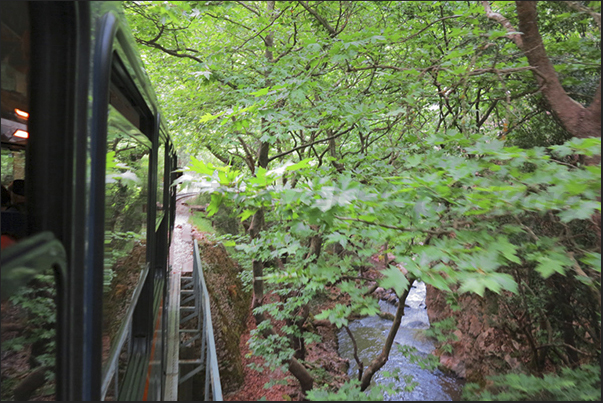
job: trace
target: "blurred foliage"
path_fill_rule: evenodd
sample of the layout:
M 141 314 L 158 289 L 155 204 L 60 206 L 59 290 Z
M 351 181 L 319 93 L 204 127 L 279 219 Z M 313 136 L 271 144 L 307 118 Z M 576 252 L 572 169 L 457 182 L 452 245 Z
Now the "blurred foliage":
M 557 374 L 546 374 L 541 377 L 530 375 L 513 373 L 504 375 L 491 377 L 493 385 L 488 391 L 478 391 L 475 384 L 467 386 L 464 392 L 464 398 L 473 401 L 479 400 L 494 401 L 601 401 L 601 368 L 597 365 L 583 365 L 574 369 L 565 367 Z
M 372 315 L 379 309 L 360 274 L 382 246 L 415 277 L 450 295 L 451 305 L 463 292 L 513 304 L 534 317 L 527 328 L 547 365 L 565 367 L 600 360 L 600 272 L 600 248 L 592 218 L 600 214 L 600 165 L 584 166 L 584 160 L 600 154 L 600 138 L 576 139 L 567 134 L 541 96 L 527 59 L 507 36 L 508 31 L 485 15 L 482 2 L 305 2 L 265 2 L 126 2 L 126 12 L 173 132 L 178 146 L 191 156 L 187 169 L 197 174 L 209 217 L 226 233 L 235 234 L 232 216 L 245 224 L 257 217 L 258 236 L 226 235 L 223 239 L 244 256 L 244 266 L 259 261 L 265 269 L 260 277 L 247 272 L 246 282 L 261 281 L 266 292 L 281 296 L 279 303 L 263 303 L 255 312 L 293 322 L 307 304 L 323 296 L 326 287 L 336 287 L 351 300 L 316 315 L 341 327 L 356 315 Z M 575 11 L 568 2 L 538 2 L 539 28 L 548 54 L 568 95 L 585 106 L 591 101 L 600 79 L 600 29 L 589 13 Z M 259 334 L 251 341 L 270 366 L 280 367 L 292 353 L 289 337 L 263 339 Z M 385 268 L 380 285 L 401 295 L 409 284 L 395 265 Z M 351 383 L 336 391 L 310 391 L 310 399 L 366 398 Z M 491 8 L 517 26 L 514 3 L 494 1 Z M 600 2 L 578 3 L 600 14 Z M 541 376 L 542 364 L 525 369 Z M 570 341 L 571 348 L 545 348 Z M 577 323 L 572 337 L 565 323 Z M 293 327 L 289 334 L 307 338 Z M 569 361 L 561 363 L 558 353 L 564 353 Z M 569 354 L 572 347 L 587 354 Z
M 47 367 L 45 376 L 47 380 L 52 381 L 55 375 L 54 370 L 56 359 L 56 313 L 57 309 L 55 301 L 56 295 L 55 281 L 53 271 L 49 270 L 50 274 L 39 274 L 26 286 L 20 288 L 9 300 L 11 305 L 18 307 L 19 312 L 24 315 L 22 319 L 24 324 L 23 329 L 16 337 L 2 339 L 2 349 L 3 353 L 10 351 L 18 352 L 23 355 L 29 355 L 29 369 L 34 369 L 39 366 Z M 12 389 L 18 384 L 14 380 L 24 377 L 24 373 L 15 373 L 9 372 L 9 376 L 2 380 L 2 400 L 12 400 Z M 43 390 L 43 394 L 50 395 L 54 394 L 54 383 L 49 382 Z M 27 371 L 28 367 L 19 369 Z

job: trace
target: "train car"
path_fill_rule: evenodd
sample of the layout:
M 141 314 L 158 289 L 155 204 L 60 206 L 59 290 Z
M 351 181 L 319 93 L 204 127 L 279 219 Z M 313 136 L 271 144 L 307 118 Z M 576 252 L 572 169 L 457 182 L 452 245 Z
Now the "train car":
M 1 81 L 3 210 L 2 215 L 2 398 L 18 400 L 37 397 L 43 400 L 72 401 L 126 400 L 162 400 L 165 376 L 167 279 L 169 244 L 174 222 L 175 206 L 174 172 L 178 160 L 155 95 L 118 2 L 49 2 L 1 1 L 2 76 Z M 35 308 L 31 305 L 47 299 L 54 305 Z M 15 370 L 30 361 L 26 371 Z

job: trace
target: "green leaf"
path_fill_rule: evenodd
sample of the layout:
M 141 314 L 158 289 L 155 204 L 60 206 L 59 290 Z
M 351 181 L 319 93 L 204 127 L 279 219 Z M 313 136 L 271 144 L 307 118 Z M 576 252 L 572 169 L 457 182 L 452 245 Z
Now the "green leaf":
M 248 95 L 253 95 L 256 97 L 265 96 L 270 91 L 270 87 L 266 87 L 256 91 L 248 93 L 250 94 Z
M 239 214 L 240 220 L 243 221 L 245 220 L 254 214 L 257 211 L 246 209 L 241 213 Z
M 331 242 L 339 242 L 344 249 L 347 245 L 348 241 L 348 237 L 338 232 L 333 232 L 335 233 L 330 234 L 327 236 L 327 240 Z
M 406 277 L 398 267 L 390 265 L 390 267 L 382 271 L 384 277 L 379 280 L 379 285 L 385 289 L 393 289 L 398 297 L 401 297 L 408 288 L 410 284 Z
M 497 286 L 493 287 L 488 287 L 493 291 L 497 293 L 501 291 L 509 291 L 517 295 L 518 288 L 517 284 L 515 280 L 511 275 L 507 273 L 502 273 L 496 272 L 489 274 L 490 280 L 497 283 Z
M 223 198 L 222 194 L 216 193 L 212 193 L 211 196 L 211 201 L 207 208 L 206 207 L 207 217 L 210 217 L 217 213 L 219 209 L 219 206 L 222 204 Z
M 493 245 L 494 249 L 500 251 L 501 254 L 508 260 L 515 263 L 520 264 L 521 260 L 516 254 L 517 250 L 516 246 L 510 243 L 507 238 L 503 236 L 498 236 L 496 241 Z
M 540 273 L 542 277 L 546 279 L 555 273 L 565 275 L 566 269 L 572 266 L 571 260 L 563 253 L 556 251 L 551 251 L 544 253 L 537 253 L 530 255 L 530 258 L 539 262 L 535 269 L 536 271 Z
M 309 167 L 310 162 L 314 159 L 311 158 L 307 158 L 302 160 L 297 163 L 290 165 L 289 165 L 284 169 L 287 171 L 295 171 L 300 169 Z
M 448 282 L 440 273 L 430 270 L 421 278 L 425 283 L 430 285 L 440 290 L 451 291 L 450 286 L 449 288 Z
M 580 260 L 584 263 L 590 266 L 596 271 L 601 274 L 601 253 L 589 252 Z
M 508 33 L 505 31 L 497 30 L 493 30 L 488 32 L 489 36 L 489 39 L 492 40 L 502 37 L 505 37 Z
M 215 170 L 215 169 L 211 164 L 207 164 L 204 162 L 192 156 L 191 159 L 190 166 L 191 170 L 198 173 L 202 175 L 211 176 L 212 176 Z
M 113 170 L 117 168 L 117 163 L 115 160 L 116 151 L 108 151 L 106 155 L 106 171 L 108 172 Z
M 372 214 L 368 215 L 359 215 L 358 218 L 359 219 L 369 222 L 373 222 L 377 221 L 377 216 Z
M 473 292 L 480 296 L 483 296 L 486 288 L 484 283 L 482 279 L 473 275 L 467 277 L 461 281 L 461 285 L 459 288 L 459 293 Z
M 576 219 L 579 220 L 585 220 L 589 218 L 593 215 L 596 210 L 601 210 L 601 203 L 596 201 L 586 200 L 587 201 L 582 201 L 566 210 L 561 212 L 558 214 L 562 222 L 569 222 Z
M 347 318 L 352 314 L 352 308 L 346 305 L 338 304 L 334 308 L 325 310 L 315 316 L 315 319 L 322 320 L 326 319 L 337 326 L 337 328 L 341 328 L 343 326 L 348 325 L 349 322 Z
M 217 119 L 222 113 L 215 115 L 207 114 L 205 114 L 199 118 L 199 123 L 203 123 Z
M 409 167 L 414 167 L 420 164 L 422 157 L 421 155 L 412 155 L 406 158 L 406 160 L 405 165 Z
M 321 45 L 317 43 L 311 43 L 306 46 L 306 48 L 309 53 L 316 53 L 320 51 L 321 49 Z

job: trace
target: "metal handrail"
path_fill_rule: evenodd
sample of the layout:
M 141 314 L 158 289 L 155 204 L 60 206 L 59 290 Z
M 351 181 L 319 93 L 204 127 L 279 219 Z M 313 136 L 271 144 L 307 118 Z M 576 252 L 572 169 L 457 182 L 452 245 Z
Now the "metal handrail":
M 170 300 L 168 334 L 168 345 L 166 373 L 166 390 L 164 396 L 164 400 L 177 400 L 178 392 L 178 385 L 185 383 L 201 371 L 205 370 L 205 400 L 223 401 L 210 306 L 210 299 L 203 274 L 198 243 L 194 239 L 192 277 L 184 277 L 179 270 L 172 271 L 172 276 L 170 282 Z M 179 359 L 179 347 L 190 345 L 198 339 L 202 339 L 199 359 Z M 197 319 L 195 327 L 183 329 L 182 325 L 196 318 Z M 183 374 L 183 366 L 195 365 L 189 372 Z M 179 336 L 184 333 L 189 334 L 186 342 L 181 342 Z M 180 318 L 180 311 L 189 312 L 185 317 Z M 194 306 L 181 306 L 189 302 L 194 302 Z M 188 295 L 185 299 L 181 299 L 181 294 Z
M 205 365 L 205 401 L 209 400 L 210 392 L 213 401 L 222 401 L 223 399 L 217 357 L 210 307 L 210 300 L 203 274 L 197 240 L 195 238 L 194 243 L 194 249 L 193 272 L 197 272 L 197 279 L 201 292 L 201 306 L 203 314 L 203 324 L 201 362 L 204 362 L 204 354 L 206 354 Z

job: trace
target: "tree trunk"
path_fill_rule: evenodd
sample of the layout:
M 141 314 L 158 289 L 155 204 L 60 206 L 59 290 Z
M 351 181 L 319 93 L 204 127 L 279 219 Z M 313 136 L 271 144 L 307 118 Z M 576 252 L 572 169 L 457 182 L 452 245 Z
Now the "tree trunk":
M 291 373 L 300 383 L 301 389 L 304 394 L 313 388 L 313 378 L 309 371 L 294 357 L 289 358 L 291 359 L 285 361 L 288 365 L 288 369 Z M 257 324 L 267 320 L 263 313 L 254 314 L 254 318 Z M 276 335 L 276 332 L 272 329 L 267 329 L 262 333 L 263 337 L 267 338 L 273 335 Z M 274 352 L 279 354 L 279 349 Z
M 254 309 L 262 304 L 263 297 L 264 297 L 263 277 L 264 261 L 253 259 L 252 263 L 253 279 L 253 290 L 252 309 Z M 251 224 L 249 228 L 249 235 L 252 240 L 258 238 L 261 230 L 263 229 L 264 223 L 264 211 L 261 207 L 253 216 Z
M 285 361 L 288 365 L 288 369 L 291 373 L 299 382 L 303 393 L 307 392 L 313 388 L 313 377 L 307 370 L 295 357 L 292 357 Z M 264 262 L 259 260 L 254 259 L 252 263 L 253 265 L 253 296 L 252 309 L 261 306 L 264 298 L 263 276 Z M 254 215 L 249 230 L 250 237 L 253 239 L 259 238 L 265 223 L 264 213 L 264 209 L 260 208 Z M 257 165 L 267 170 L 269 160 L 270 143 L 262 142 L 257 153 Z M 264 41 L 266 47 L 265 56 L 269 63 L 273 63 L 273 35 L 271 31 L 265 38 Z M 255 313 L 254 318 L 257 324 L 269 319 L 266 318 L 263 313 Z M 274 11 L 275 1 L 266 1 L 267 12 L 271 14 Z M 263 336 L 267 338 L 272 335 L 276 335 L 273 329 L 264 331 Z M 268 122 L 262 118 L 262 132 L 268 131 Z M 266 77 L 270 74 L 267 70 Z M 267 85 L 271 84 L 267 79 Z
M 499 23 L 510 33 L 506 36 L 514 41 L 527 58 L 530 66 L 535 68 L 533 73 L 549 106 L 564 128 L 573 136 L 578 138 L 601 137 L 601 78 L 590 105 L 585 107 L 571 98 L 563 88 L 552 63 L 547 54 L 540 34 L 537 22 L 537 2 L 527 1 L 516 1 L 516 12 L 519 23 L 519 30 L 523 35 L 518 35 L 509 20 L 497 13 L 492 12 L 488 1 L 482 1 L 487 17 Z M 594 228 L 599 240 L 601 239 L 601 212 L 595 212 L 592 217 Z M 601 161 L 601 156 L 586 157 L 585 162 L 588 165 L 598 165 Z M 600 14 L 597 22 L 600 27 Z
M 384 366 L 387 361 L 396 335 L 399 329 L 404 311 L 405 302 L 409 294 L 412 282 L 416 279 L 413 278 L 408 278 L 409 284 L 408 288 L 404 292 L 402 296 L 399 296 L 399 304 L 391 327 L 382 351 L 379 356 L 372 360 L 363 373 L 360 387 L 362 391 L 366 390 L 370 384 L 373 375 Z
M 259 260 L 254 259 L 252 263 L 253 269 L 253 289 L 254 293 L 252 303 L 252 309 L 261 306 L 264 295 L 263 290 L 263 276 L 264 262 Z M 254 214 L 251 224 L 249 228 L 249 232 L 251 239 L 259 238 L 261 230 L 263 229 L 265 223 L 263 207 Z M 270 146 L 269 142 L 262 142 L 257 152 L 257 160 L 258 166 L 266 169 L 268 165 L 268 158 Z M 266 49 L 265 56 L 269 63 L 272 63 L 273 57 L 271 49 L 273 45 L 272 33 L 269 33 L 265 40 Z M 267 1 L 267 11 L 272 14 L 275 3 L 274 1 Z M 267 131 L 267 122 L 263 118 L 261 124 L 262 133 Z
M 591 103 L 587 108 L 571 98 L 565 91 L 562 86 L 552 63 L 547 55 L 537 24 L 537 2 L 527 1 L 517 1 L 516 6 L 519 23 L 519 29 L 523 34 L 521 44 L 521 49 L 528 59 L 530 66 L 535 67 L 534 74 L 537 82 L 542 88 L 542 92 L 553 111 L 567 131 L 577 138 L 600 137 L 601 125 L 601 80 Z M 591 164 L 596 164 L 600 162 L 600 156 L 587 162 Z
M 527 1 L 516 1 L 516 13 L 518 18 L 520 35 L 507 18 L 498 13 L 493 12 L 488 1 L 482 1 L 487 17 L 497 22 L 508 31 L 507 37 L 514 41 L 527 58 L 530 66 L 534 68 L 533 74 L 548 104 L 563 126 L 572 136 L 580 138 L 595 137 L 600 137 L 601 125 L 601 79 L 589 106 L 585 107 L 570 97 L 563 88 L 552 63 L 546 52 L 539 30 L 537 22 L 537 2 Z M 588 158 L 587 164 L 593 165 L 600 163 L 600 156 Z

